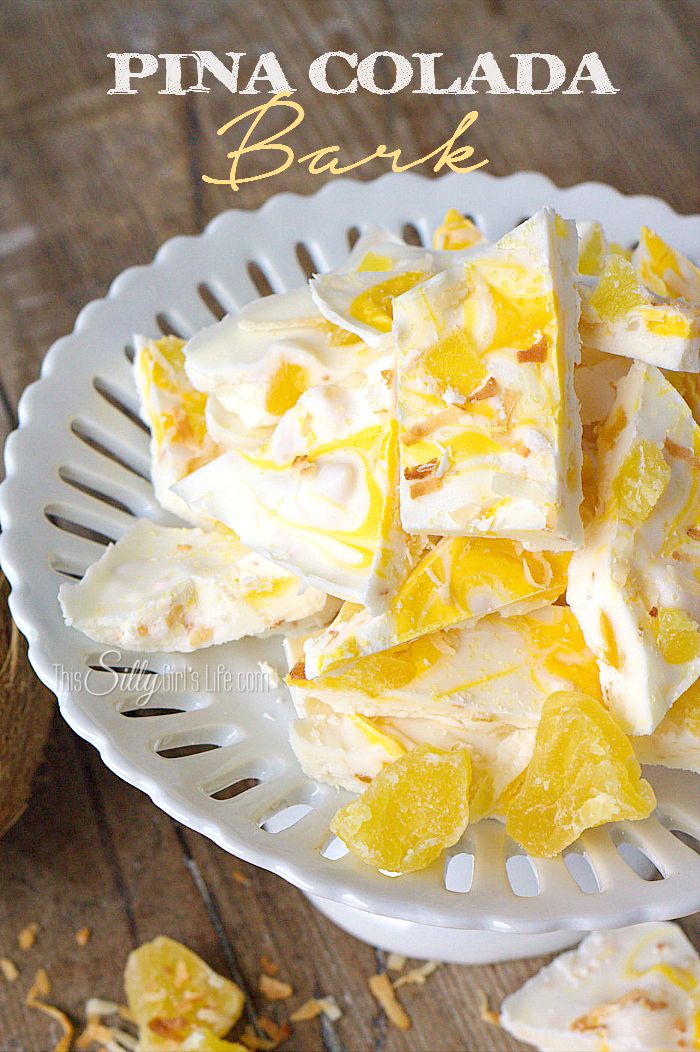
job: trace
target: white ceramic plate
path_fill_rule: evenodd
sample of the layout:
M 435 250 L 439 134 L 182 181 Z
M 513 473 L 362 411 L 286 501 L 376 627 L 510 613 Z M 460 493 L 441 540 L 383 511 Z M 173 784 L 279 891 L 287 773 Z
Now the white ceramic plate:
M 173 522 L 156 506 L 148 478 L 147 435 L 135 419 L 136 399 L 127 351 L 133 333 L 158 334 L 160 324 L 187 336 L 212 320 L 211 293 L 226 310 L 235 310 L 256 295 L 253 262 L 277 291 L 297 286 L 305 279 L 298 256 L 301 244 L 321 270 L 341 262 L 347 251 L 349 230 L 374 222 L 399 232 L 409 222 L 425 240 L 450 205 L 472 214 L 490 238 L 495 238 L 546 203 L 573 218 L 599 217 L 613 240 L 630 245 L 646 222 L 683 250 L 695 255 L 700 238 L 700 217 L 680 217 L 658 199 L 624 196 L 599 183 L 559 189 L 539 174 L 524 173 L 500 179 L 477 173 L 429 181 L 412 174 L 385 177 L 371 184 L 337 180 L 309 198 L 280 194 L 255 213 L 229 211 L 216 218 L 200 237 L 175 238 L 164 245 L 151 265 L 127 270 L 114 283 L 107 298 L 83 309 L 72 334 L 56 343 L 46 356 L 41 379 L 26 390 L 19 406 L 20 426 L 6 444 L 7 477 L 0 491 L 0 558 L 12 586 L 11 611 L 29 642 L 29 657 L 39 677 L 57 694 L 63 715 L 78 733 L 97 747 L 108 767 L 145 792 L 167 812 L 240 857 L 276 872 L 309 893 L 379 914 L 453 928 L 527 932 L 603 927 L 688 914 L 700 907 L 700 777 L 659 768 L 648 772 L 660 802 L 655 818 L 587 833 L 564 859 L 530 862 L 492 820 L 473 827 L 445 861 L 424 872 L 392 880 L 345 855 L 328 832 L 328 822 L 345 795 L 304 778 L 286 741 L 291 705 L 285 689 L 254 690 L 259 660 L 284 668 L 279 641 L 250 640 L 189 655 L 111 655 L 119 668 L 151 670 L 137 677 L 98 670 L 101 648 L 63 624 L 55 594 L 64 576 L 79 575 L 130 523 L 134 514 Z M 635 873 L 640 852 L 653 862 L 661 879 L 644 880 Z M 160 671 L 159 690 L 145 705 L 140 695 Z

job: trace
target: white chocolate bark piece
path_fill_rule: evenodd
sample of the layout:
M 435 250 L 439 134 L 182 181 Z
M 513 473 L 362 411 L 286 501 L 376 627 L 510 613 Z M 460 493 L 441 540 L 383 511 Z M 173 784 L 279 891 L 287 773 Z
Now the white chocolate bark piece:
M 393 305 L 398 349 L 398 414 L 400 426 L 401 518 L 408 532 L 512 538 L 539 549 L 570 550 L 581 544 L 581 449 L 579 412 L 573 385 L 574 364 L 579 358 L 578 297 L 574 284 L 577 244 L 574 226 L 546 208 L 491 247 L 398 298 Z
M 332 326 L 317 312 L 308 292 L 304 290 L 262 298 L 235 315 L 230 315 L 197 333 L 185 346 L 187 376 L 195 388 L 216 398 L 224 410 L 237 415 L 245 427 L 251 429 L 272 428 L 307 389 L 329 383 L 346 382 L 357 387 L 362 383 L 366 369 L 378 355 L 354 336 Z
M 576 367 L 574 377 L 575 390 L 580 404 L 580 412 L 585 442 L 586 438 L 586 429 L 603 422 L 609 414 L 615 399 L 617 383 L 629 371 L 631 364 L 630 359 L 598 351 L 583 345 L 581 352 L 581 361 Z
M 205 525 L 207 519 L 192 512 L 182 500 L 173 493 L 170 487 L 220 453 L 217 443 L 207 434 L 205 418 L 206 397 L 192 387 L 184 369 L 183 340 L 169 335 L 153 341 L 137 335 L 135 342 L 134 376 L 140 399 L 140 414 L 150 429 L 151 478 L 156 498 L 162 507 L 190 522 Z
M 618 384 L 616 403 L 599 433 L 598 512 L 587 527 L 584 546 L 571 557 L 567 598 L 598 661 L 604 694 L 614 716 L 629 734 L 650 734 L 673 703 L 700 674 L 700 432 L 685 402 L 658 369 L 637 362 Z
M 249 428 L 244 425 L 241 419 L 237 414 L 226 409 L 215 396 L 209 395 L 206 400 L 205 419 L 207 430 L 212 439 L 218 444 L 222 452 L 229 449 L 238 449 L 253 450 L 261 448 L 269 439 L 273 431 L 272 427 Z
M 438 252 L 405 243 L 388 232 L 377 228 L 371 228 L 357 242 L 345 264 L 336 270 L 314 276 L 310 282 L 311 295 L 322 315 L 332 323 L 349 333 L 353 333 L 371 346 L 381 346 L 384 339 L 392 329 L 392 303 L 395 298 L 438 272 L 455 264 L 455 255 L 451 252 Z
M 669 370 L 685 372 L 698 372 L 700 368 L 700 308 L 684 301 L 665 299 L 650 291 L 641 283 L 631 263 L 614 253 L 607 258 L 602 274 L 590 284 L 582 282 L 579 286 L 582 298 L 580 332 L 583 345 L 604 352 L 638 360 Z
M 700 374 L 696 373 L 692 373 L 672 372 L 671 371 L 663 373 L 681 395 L 689 407 L 696 422 L 700 424 Z
M 596 220 L 576 222 L 578 238 L 578 271 L 580 275 L 597 276 L 602 272 L 605 259 L 609 252 L 607 240 L 602 225 Z
M 577 231 L 579 239 L 578 260 L 578 270 L 580 275 L 590 277 L 598 277 L 603 271 L 607 257 L 612 254 L 618 255 L 627 260 L 631 259 L 632 255 L 631 251 L 618 244 L 608 242 L 602 225 L 597 220 L 577 221 Z
M 331 674 L 309 681 L 304 676 L 303 645 L 300 640 L 286 641 L 291 671 L 287 680 L 298 714 L 305 715 L 334 712 L 369 716 L 441 718 L 455 725 L 474 719 L 505 723 L 512 726 L 533 727 L 538 723 L 543 703 L 555 691 L 577 689 L 596 696 L 601 696 L 596 663 L 569 608 L 553 604 L 527 614 L 505 618 L 493 614 L 467 627 L 439 631 L 398 647 L 365 657 Z
M 415 746 L 426 743 L 446 751 L 456 745 L 467 745 L 472 764 L 472 797 L 470 801 L 470 823 L 492 812 L 500 794 L 524 769 L 533 753 L 535 728 L 521 728 L 480 720 L 465 721 L 458 726 L 423 718 L 391 718 L 331 714 L 312 716 L 295 720 L 290 727 L 290 743 L 307 777 L 360 794 L 369 782 L 387 765 Z
M 58 594 L 66 622 L 98 642 L 141 651 L 189 651 L 275 630 L 289 631 L 291 623 L 322 623 L 329 612 L 326 594 L 312 588 L 302 590 L 298 578 L 244 548 L 230 531 L 161 527 L 144 518 L 137 522 L 90 567 L 80 582 L 63 584 Z
M 690 1050 L 696 1045 L 700 958 L 679 926 L 668 922 L 652 922 L 614 930 L 595 932 L 585 937 L 576 949 L 563 953 L 502 1002 L 500 1023 L 509 1033 L 542 1052 L 628 1052 L 650 1050 Z
M 355 659 L 399 645 L 436 630 L 473 622 L 496 611 L 505 616 L 526 612 L 553 601 L 565 592 L 569 553 L 527 552 L 519 542 L 502 539 L 450 538 L 420 548 L 419 555 L 383 613 L 373 617 L 364 607 L 345 604 L 334 621 L 318 636 L 308 640 L 305 649 L 305 675 L 313 679 Z
M 581 361 L 576 367 L 574 376 L 575 388 L 580 404 L 584 453 L 595 449 L 597 429 L 608 416 L 615 400 L 617 384 L 630 370 L 632 363 L 631 359 L 605 353 L 583 346 L 581 350 Z M 700 374 L 661 370 L 665 377 L 683 397 L 690 409 L 696 422 L 700 422 Z
M 472 247 L 485 241 L 485 237 L 475 222 L 454 208 L 449 208 L 442 222 L 434 231 L 432 242 L 432 249 L 442 251 L 455 251 Z
M 631 740 L 638 758 L 641 763 L 700 772 L 700 681 L 696 681 L 674 704 L 651 735 L 637 736 Z
M 399 525 L 396 495 L 397 445 L 395 422 L 385 413 L 373 412 L 360 392 L 329 385 L 307 391 L 279 422 L 266 446 L 257 451 L 231 450 L 185 481 L 181 494 L 190 505 L 233 529 L 245 544 L 330 594 L 380 611 L 387 603 L 405 566 L 406 548 Z
M 643 226 L 640 233 L 640 241 L 632 256 L 632 263 L 642 283 L 656 294 L 668 298 L 681 297 L 694 305 L 700 305 L 700 269 L 681 253 L 674 249 L 650 228 Z

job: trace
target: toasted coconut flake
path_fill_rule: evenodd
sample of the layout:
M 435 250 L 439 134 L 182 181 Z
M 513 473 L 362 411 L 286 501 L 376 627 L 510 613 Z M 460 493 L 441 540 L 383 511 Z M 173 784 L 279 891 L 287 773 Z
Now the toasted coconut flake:
M 444 477 L 434 477 L 422 479 L 411 484 L 410 491 L 412 498 L 416 498 L 439 490 L 444 484 Z
M 296 1010 L 290 1016 L 290 1021 L 295 1023 L 312 1020 L 318 1017 L 322 1014 L 322 1008 L 318 999 L 310 999 L 305 1002 Z
M 287 678 L 290 680 L 306 680 L 305 667 L 305 663 L 304 659 L 300 659 L 291 669 Z
M 34 999 L 28 1006 L 40 1011 L 49 1016 L 60 1024 L 63 1030 L 63 1035 L 55 1045 L 52 1052 L 70 1052 L 74 1031 L 73 1026 L 69 1018 L 63 1011 L 52 1005 Z
M 259 982 L 259 989 L 262 995 L 269 1001 L 276 1001 L 285 1000 L 292 996 L 294 991 L 292 985 L 285 981 L 276 978 L 263 972 L 260 977 Z
M 26 996 L 26 1001 L 27 1005 L 38 997 L 47 997 L 51 991 L 51 983 L 46 971 L 43 967 L 38 969 L 35 975 L 34 981 Z
M 332 1022 L 337 1022 L 342 1016 L 342 1010 L 333 996 L 327 996 L 318 1000 L 322 1013 Z
M 20 931 L 17 937 L 17 942 L 20 949 L 24 951 L 30 950 L 34 946 L 39 928 L 38 923 L 32 922 Z
M 75 1049 L 91 1049 L 95 1044 L 108 1052 L 137 1052 L 139 1041 L 131 1034 L 123 1030 L 109 1026 L 97 1019 L 91 1019 L 88 1024 L 75 1043 Z
M 232 872 L 232 875 L 235 882 L 242 886 L 246 887 L 250 885 L 250 880 L 243 872 L 238 869 L 234 869 Z
M 670 437 L 665 438 L 664 447 L 670 455 L 685 461 L 695 469 L 700 470 L 700 458 L 695 455 L 692 449 L 683 446 L 675 442 Z
M 275 689 L 279 687 L 281 678 L 278 669 L 266 661 L 261 660 L 257 662 L 258 667 L 262 675 L 266 677 L 270 689 Z
M 531 449 L 522 441 L 519 440 L 512 443 L 511 450 L 518 455 L 526 459 L 531 455 Z
M 489 377 L 483 385 L 475 392 L 469 396 L 468 401 L 474 401 L 483 400 L 497 395 L 500 389 L 497 382 L 494 377 Z
M 639 1004 L 649 1011 L 653 1012 L 666 1010 L 669 1006 L 667 1001 L 652 999 L 646 991 L 637 987 L 628 991 L 615 1001 L 602 1004 L 592 1009 L 587 1013 L 574 1020 L 570 1025 L 570 1029 L 575 1032 L 584 1032 L 594 1030 L 605 1029 L 607 1020 L 622 1008 L 629 1004 Z
M 517 352 L 517 360 L 522 363 L 525 362 L 542 363 L 547 360 L 548 352 L 548 341 L 546 336 L 543 336 L 529 348 L 525 350 L 521 350 Z
M 174 982 L 174 987 L 178 990 L 185 986 L 190 978 L 190 973 L 183 959 L 178 959 L 175 970 L 173 982 Z
M 266 955 L 262 955 L 260 962 L 261 968 L 264 974 L 271 977 L 278 975 L 279 971 L 279 966 Z
M 63 1035 L 55 1045 L 52 1052 L 70 1052 L 74 1031 L 73 1024 L 65 1013 L 56 1007 L 39 1000 L 38 996 L 45 996 L 50 992 L 51 986 L 46 970 L 40 967 L 37 972 L 33 983 L 26 997 L 26 1006 L 38 1010 L 47 1015 L 59 1023 L 63 1031 Z
M 404 969 L 407 960 L 405 956 L 395 953 L 390 953 L 387 958 L 386 964 L 389 971 L 400 972 Z
M 277 1044 L 281 1044 L 288 1040 L 291 1035 L 291 1028 L 288 1023 L 278 1024 L 265 1015 L 258 1018 L 258 1026 L 267 1036 Z
M 696 565 L 700 563 L 700 555 L 693 554 L 692 552 L 688 552 L 672 551 L 672 558 L 674 561 L 687 563 Z
M 181 1016 L 171 1017 L 163 1017 L 157 1016 L 148 1020 L 147 1026 L 153 1033 L 160 1037 L 171 1039 L 175 1041 L 181 1041 L 186 1037 L 189 1026 L 188 1020 Z
M 290 1015 L 290 1022 L 300 1022 L 312 1020 L 323 1014 L 333 1023 L 342 1017 L 342 1012 L 334 997 L 328 996 L 323 998 L 313 998 L 303 1003 L 295 1012 Z
M 429 461 L 410 467 L 404 468 L 404 477 L 408 480 L 422 479 L 434 475 L 438 467 L 438 459 L 434 458 Z
M 100 1045 L 104 1047 L 109 1047 L 109 1044 L 112 1040 L 112 1029 L 100 1021 L 99 1017 L 89 1018 L 86 1026 L 77 1039 L 75 1043 L 75 1047 L 80 1050 L 89 1049 L 94 1045 Z
M 134 1035 L 122 1029 L 106 1024 L 102 1018 L 106 1016 L 117 1016 L 134 1022 L 127 1007 L 114 1002 L 98 998 L 89 998 L 85 1006 L 85 1013 L 87 1020 L 87 1025 L 76 1041 L 75 1046 L 79 1050 L 92 1048 L 93 1045 L 98 1045 L 109 1052 L 136 1052 L 138 1045 L 138 1040 Z
M 14 982 L 18 978 L 20 973 L 15 963 L 9 958 L 3 956 L 0 960 L 0 970 L 5 980 L 9 982 Z
M 395 990 L 405 985 L 411 984 L 424 985 L 428 977 L 435 972 L 439 966 L 439 962 L 431 960 L 416 968 L 409 971 L 397 979 L 393 983 Z
M 278 1047 L 279 1042 L 273 1039 L 260 1037 L 254 1030 L 252 1026 L 248 1025 L 241 1036 L 239 1041 L 252 1052 L 271 1052 Z
M 124 1006 L 120 1006 L 118 1003 L 99 998 L 91 998 L 86 1001 L 85 1008 L 85 1012 L 86 1018 L 100 1018 L 104 1016 L 121 1014 L 122 1010 Z
M 443 411 L 434 415 L 410 428 L 403 433 L 401 440 L 404 445 L 409 445 L 413 444 L 434 431 L 439 429 L 444 426 L 449 426 L 458 422 L 463 415 L 463 411 L 456 406 L 452 406 Z
M 82 947 L 86 946 L 90 939 L 92 934 L 90 927 L 82 927 L 75 933 L 75 939 L 78 946 Z
M 490 1008 L 488 997 L 483 989 L 477 987 L 477 993 L 479 1000 L 479 1014 L 482 1021 L 498 1027 L 502 1028 L 499 1013 Z
M 410 1018 L 396 997 L 395 990 L 386 972 L 371 976 L 368 981 L 370 991 L 386 1014 L 391 1023 L 400 1030 L 406 1031 L 410 1029 L 412 1025 Z

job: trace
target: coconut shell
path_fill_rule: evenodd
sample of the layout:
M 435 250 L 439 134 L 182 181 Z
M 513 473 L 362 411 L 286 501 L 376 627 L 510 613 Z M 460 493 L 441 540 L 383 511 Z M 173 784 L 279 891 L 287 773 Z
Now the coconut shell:
M 24 812 L 29 800 L 33 776 L 42 758 L 55 706 L 55 698 L 40 682 L 29 665 L 26 653 L 26 644 L 10 615 L 7 605 L 8 586 L 4 576 L 0 575 L 0 836 L 4 835 Z

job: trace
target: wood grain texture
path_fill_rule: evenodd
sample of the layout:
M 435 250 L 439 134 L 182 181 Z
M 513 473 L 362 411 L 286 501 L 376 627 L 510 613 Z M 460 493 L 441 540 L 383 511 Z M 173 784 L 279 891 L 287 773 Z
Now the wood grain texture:
M 698 145 L 697 38 L 700 10 L 695 0 L 536 0 L 275 0 L 244 3 L 233 0 L 4 0 L 0 12 L 4 56 L 0 69 L 0 322 L 4 336 L 0 367 L 0 429 L 11 429 L 19 393 L 38 373 L 42 357 L 53 340 L 69 331 L 81 306 L 106 292 L 111 279 L 128 265 L 148 262 L 166 237 L 200 231 L 210 218 L 226 207 L 256 208 L 272 191 L 312 192 L 322 183 L 295 167 L 278 180 L 251 184 L 239 192 L 203 184 L 200 174 L 221 171 L 226 152 L 216 128 L 254 103 L 223 91 L 174 99 L 156 94 L 160 84 L 147 82 L 139 96 L 110 97 L 109 51 L 242 50 L 253 56 L 275 50 L 308 113 L 294 140 L 299 152 L 338 142 L 349 159 L 368 154 L 380 141 L 416 157 L 447 137 L 468 107 L 481 112 L 473 140 L 494 174 L 537 168 L 563 185 L 596 178 L 627 192 L 662 195 L 680 212 L 698 211 Z M 219 969 L 237 977 L 249 992 L 249 1012 L 276 1014 L 256 993 L 262 953 L 274 959 L 295 988 L 294 1005 L 313 995 L 334 994 L 345 1012 L 334 1028 L 300 1023 L 286 1047 L 295 1050 L 441 1050 L 509 1050 L 523 1047 L 478 1019 L 478 989 L 485 989 L 493 1005 L 541 966 L 540 959 L 485 968 L 442 967 L 422 986 L 401 991 L 415 1026 L 406 1034 L 390 1028 L 368 992 L 366 977 L 384 966 L 383 955 L 343 934 L 311 908 L 301 894 L 271 875 L 235 861 L 202 837 L 180 827 L 104 768 L 96 755 L 57 718 L 29 810 L 0 844 L 0 955 L 11 955 L 22 971 L 16 984 L 0 983 L 0 1048 L 30 1052 L 51 1046 L 51 1023 L 22 1003 L 35 967 L 45 964 L 54 982 L 54 999 L 79 1020 L 87 995 L 120 999 L 122 966 L 131 947 L 162 932 L 184 941 Z M 493 50 L 505 70 L 513 51 L 555 51 L 572 69 L 584 51 L 598 50 L 620 94 L 614 97 L 430 97 L 413 95 L 322 97 L 309 88 L 306 72 L 312 58 L 326 50 L 369 52 L 388 48 L 410 55 L 413 51 L 446 52 L 439 82 L 465 75 L 479 51 Z M 21 656 L 19 690 L 41 707 L 45 694 Z M 33 919 L 41 925 L 37 945 L 25 954 L 14 945 L 17 932 Z M 86 947 L 77 947 L 74 933 L 86 924 L 94 933 Z M 378 162 L 359 173 L 366 178 L 384 171 Z M 700 943 L 698 918 L 685 925 Z M 234 868 L 249 878 L 245 886 L 233 879 Z

